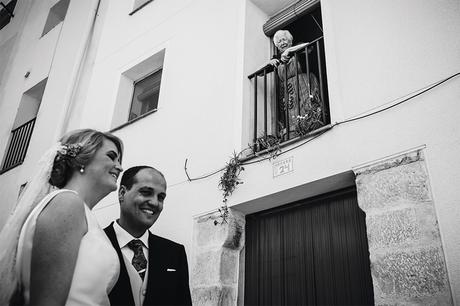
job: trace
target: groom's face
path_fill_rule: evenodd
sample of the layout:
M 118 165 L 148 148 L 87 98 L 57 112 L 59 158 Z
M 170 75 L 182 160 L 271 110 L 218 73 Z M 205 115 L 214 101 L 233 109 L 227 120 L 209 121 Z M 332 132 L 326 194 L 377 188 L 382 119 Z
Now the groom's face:
M 166 196 L 166 180 L 156 171 L 148 168 L 140 170 L 135 176 L 133 186 L 129 190 L 124 186 L 120 187 L 119 195 L 120 201 L 120 224 L 129 232 L 134 236 L 138 234 L 142 234 L 153 225 L 158 218 L 163 208 L 163 203 Z

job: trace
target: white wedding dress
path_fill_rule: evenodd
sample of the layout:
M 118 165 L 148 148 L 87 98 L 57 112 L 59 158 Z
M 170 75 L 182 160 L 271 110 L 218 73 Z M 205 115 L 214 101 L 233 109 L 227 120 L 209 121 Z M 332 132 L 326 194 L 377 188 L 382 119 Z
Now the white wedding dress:
M 95 217 L 89 208 L 85 204 L 85 212 L 88 229 L 87 233 L 82 237 L 72 281 L 67 300 L 65 305 L 71 306 L 96 305 L 110 305 L 108 295 L 115 284 L 118 278 L 120 268 L 118 256 L 112 245 L 98 223 Z M 60 189 L 49 194 L 37 205 L 28 217 L 21 231 L 18 247 L 17 264 L 17 272 L 23 289 L 26 305 L 29 305 L 30 291 L 30 277 L 31 255 L 37 217 L 50 201 L 58 194 L 64 192 L 75 192 L 70 190 Z

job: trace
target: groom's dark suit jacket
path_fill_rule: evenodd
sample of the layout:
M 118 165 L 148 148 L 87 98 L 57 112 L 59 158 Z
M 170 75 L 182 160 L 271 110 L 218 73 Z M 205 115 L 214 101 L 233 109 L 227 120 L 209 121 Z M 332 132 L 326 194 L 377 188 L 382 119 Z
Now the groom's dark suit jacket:
M 149 232 L 149 244 L 148 275 L 147 290 L 143 306 L 152 305 L 191 305 L 191 299 L 189 287 L 189 281 L 187 260 L 185 250 L 183 246 L 167 239 L 154 235 Z M 118 254 L 120 262 L 120 273 L 118 281 L 110 293 L 109 298 L 112 306 L 119 305 L 134 305 L 134 301 L 129 278 L 121 250 L 112 223 L 104 230 Z

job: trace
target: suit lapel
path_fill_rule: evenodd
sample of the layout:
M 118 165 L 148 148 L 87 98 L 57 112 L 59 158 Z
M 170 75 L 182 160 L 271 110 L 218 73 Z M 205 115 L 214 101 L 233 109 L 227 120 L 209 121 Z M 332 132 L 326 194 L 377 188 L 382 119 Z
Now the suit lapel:
M 116 235 L 115 231 L 113 227 L 113 221 L 108 227 L 104 229 L 105 232 L 112 244 L 118 255 L 120 264 L 120 272 L 118 280 L 114 287 L 110 293 L 109 298 L 112 305 L 126 305 L 124 304 L 134 305 L 133 297 L 129 275 L 127 271 L 123 257 Z
M 162 281 L 158 279 L 159 272 L 161 271 L 161 263 L 162 261 L 160 257 L 163 252 L 156 252 L 158 249 L 158 242 L 154 235 L 149 231 L 149 252 L 148 265 L 149 265 L 147 289 L 146 297 L 143 305 L 155 305 L 154 301 L 158 301 L 158 295 L 162 293 L 157 291 L 157 282 Z

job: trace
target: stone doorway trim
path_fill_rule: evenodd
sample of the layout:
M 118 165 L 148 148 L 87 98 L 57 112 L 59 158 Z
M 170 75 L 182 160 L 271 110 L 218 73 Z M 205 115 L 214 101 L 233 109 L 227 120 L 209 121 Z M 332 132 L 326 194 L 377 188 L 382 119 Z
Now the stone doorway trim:
M 365 213 L 375 300 L 375 305 L 405 305 L 409 304 L 438 305 L 449 305 L 453 304 L 439 229 L 423 150 L 424 146 L 354 168 L 358 197 L 358 204 Z

